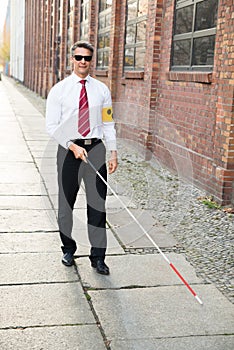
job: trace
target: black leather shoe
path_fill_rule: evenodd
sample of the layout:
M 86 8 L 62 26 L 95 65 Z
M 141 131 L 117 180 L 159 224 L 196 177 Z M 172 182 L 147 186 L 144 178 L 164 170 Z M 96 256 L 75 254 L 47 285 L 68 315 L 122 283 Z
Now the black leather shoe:
M 95 260 L 97 261 L 91 261 L 91 266 L 94 268 L 96 268 L 97 273 L 105 275 L 109 275 L 110 271 L 109 273 L 109 268 L 105 263 L 103 260 L 99 259 Z
M 74 265 L 74 258 L 73 253 L 68 252 L 64 254 L 62 259 L 62 263 L 66 266 L 70 266 Z

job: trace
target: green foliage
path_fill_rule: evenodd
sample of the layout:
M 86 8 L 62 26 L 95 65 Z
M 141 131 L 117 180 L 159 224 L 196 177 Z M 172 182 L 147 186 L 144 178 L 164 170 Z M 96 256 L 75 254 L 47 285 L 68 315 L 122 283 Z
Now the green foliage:
M 203 204 L 207 206 L 211 209 L 219 209 L 222 207 L 214 201 L 212 197 L 202 197 L 204 198 L 199 198 Z

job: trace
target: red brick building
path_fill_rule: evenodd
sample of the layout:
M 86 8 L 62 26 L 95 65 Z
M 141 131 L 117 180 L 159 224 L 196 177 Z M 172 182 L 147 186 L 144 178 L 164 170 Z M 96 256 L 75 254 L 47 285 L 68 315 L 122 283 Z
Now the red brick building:
M 153 154 L 165 165 L 178 171 L 179 175 L 188 178 L 198 186 L 205 189 L 218 201 L 223 204 L 233 203 L 234 199 L 234 75 L 234 4 L 233 0 L 72 0 L 25 0 L 25 85 L 45 97 L 53 84 L 71 73 L 69 50 L 72 43 L 80 39 L 89 40 L 95 47 L 92 74 L 107 84 L 112 91 L 119 136 L 140 142 L 149 151 L 144 154 L 149 158 Z

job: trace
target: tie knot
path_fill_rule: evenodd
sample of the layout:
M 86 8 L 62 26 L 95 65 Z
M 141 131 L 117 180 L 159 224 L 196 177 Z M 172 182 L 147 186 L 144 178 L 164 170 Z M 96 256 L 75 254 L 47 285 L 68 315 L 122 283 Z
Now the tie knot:
M 84 86 L 85 86 L 86 80 L 80 80 L 80 83 Z

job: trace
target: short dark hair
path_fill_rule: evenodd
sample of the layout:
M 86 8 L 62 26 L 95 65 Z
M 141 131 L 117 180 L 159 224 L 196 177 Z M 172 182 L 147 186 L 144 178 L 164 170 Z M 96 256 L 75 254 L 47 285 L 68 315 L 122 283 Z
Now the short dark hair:
M 74 52 L 76 49 L 76 48 L 80 47 L 78 48 L 83 48 L 88 49 L 93 55 L 94 49 L 93 47 L 89 42 L 85 41 L 78 41 L 72 45 L 71 50 L 71 55 L 74 56 Z

